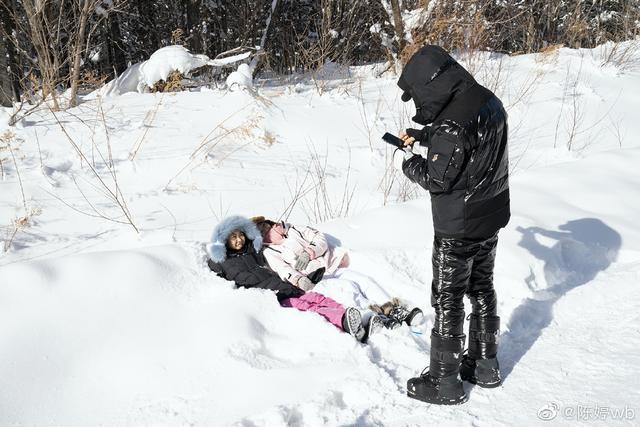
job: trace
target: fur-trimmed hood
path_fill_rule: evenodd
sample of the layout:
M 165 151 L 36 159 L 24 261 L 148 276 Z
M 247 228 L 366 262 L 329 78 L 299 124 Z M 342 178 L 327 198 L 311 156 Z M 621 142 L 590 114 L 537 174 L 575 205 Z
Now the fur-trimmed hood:
M 254 223 L 248 218 L 240 216 L 233 216 L 223 219 L 214 229 L 210 243 L 206 244 L 206 249 L 212 261 L 219 263 L 225 261 L 227 254 L 226 242 L 231 233 L 235 230 L 239 230 L 243 232 L 248 240 L 252 242 L 254 248 L 258 253 L 261 249 L 263 240 L 260 232 Z

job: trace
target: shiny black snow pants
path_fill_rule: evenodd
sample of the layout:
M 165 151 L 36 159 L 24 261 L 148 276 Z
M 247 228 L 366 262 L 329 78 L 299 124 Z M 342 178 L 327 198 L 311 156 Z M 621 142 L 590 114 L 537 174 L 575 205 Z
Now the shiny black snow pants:
M 498 237 L 497 233 L 493 237 L 480 241 L 439 237 L 435 236 L 432 256 L 433 270 L 433 277 L 431 293 L 431 303 L 435 310 L 435 319 L 433 332 L 442 337 L 458 337 L 463 335 L 464 317 L 465 316 L 463 299 L 466 294 L 470 298 L 473 314 L 481 318 L 493 317 L 497 315 L 497 302 L 493 284 L 493 273 Z

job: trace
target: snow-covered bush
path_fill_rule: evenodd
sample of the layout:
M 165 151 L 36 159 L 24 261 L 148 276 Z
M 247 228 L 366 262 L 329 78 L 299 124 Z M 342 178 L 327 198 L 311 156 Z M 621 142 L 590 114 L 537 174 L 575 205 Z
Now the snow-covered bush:
M 184 76 L 188 76 L 193 71 L 202 67 L 211 66 L 215 64 L 209 57 L 192 53 L 182 46 L 176 45 L 172 45 L 160 49 L 153 53 L 149 59 L 131 66 L 117 78 L 111 81 L 103 88 L 98 92 L 104 96 L 115 96 L 130 92 L 137 92 L 142 93 L 150 91 L 158 81 L 165 81 L 172 73 L 177 72 Z
M 102 96 L 117 96 L 129 92 L 143 93 L 152 91 L 167 90 L 167 86 L 172 90 L 181 87 L 181 78 L 188 78 L 197 71 L 207 67 L 228 67 L 249 58 L 253 51 L 249 50 L 219 59 L 212 59 L 202 54 L 194 54 L 184 47 L 179 45 L 172 45 L 160 49 L 153 53 L 148 60 L 131 65 L 117 78 L 109 82 L 96 93 Z M 241 63 L 236 71 L 231 73 L 227 80 L 227 87 L 252 87 L 252 72 L 247 64 Z

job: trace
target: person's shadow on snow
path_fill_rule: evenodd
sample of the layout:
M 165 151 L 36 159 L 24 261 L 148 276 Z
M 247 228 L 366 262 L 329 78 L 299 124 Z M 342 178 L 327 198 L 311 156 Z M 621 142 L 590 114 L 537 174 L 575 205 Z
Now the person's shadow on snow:
M 545 263 L 543 268 L 545 283 L 540 283 L 533 270 L 525 280 L 533 295 L 525 300 L 514 311 L 507 326 L 508 331 L 501 336 L 500 354 L 501 372 L 506 379 L 520 359 L 530 350 L 545 328 L 551 323 L 553 316 L 553 305 L 570 290 L 590 282 L 601 271 L 605 270 L 616 260 L 622 241 L 620 234 L 600 220 L 592 217 L 570 221 L 558 227 L 559 231 L 547 230 L 539 227 L 517 228 L 522 235 L 519 245 L 528 250 L 532 255 Z M 538 241 L 537 236 L 555 241 L 548 247 Z

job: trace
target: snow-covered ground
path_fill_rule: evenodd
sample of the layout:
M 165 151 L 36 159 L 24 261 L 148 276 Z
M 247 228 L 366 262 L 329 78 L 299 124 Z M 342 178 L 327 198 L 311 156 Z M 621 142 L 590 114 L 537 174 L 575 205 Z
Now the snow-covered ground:
M 640 228 L 638 224 L 640 176 L 639 70 L 633 63 L 601 65 L 611 46 L 590 50 L 560 50 L 546 54 L 508 57 L 486 53 L 466 58 L 466 65 L 501 97 L 510 115 L 512 220 L 501 233 L 495 277 L 503 326 L 499 356 L 505 380 L 501 388 L 490 390 L 468 387 L 470 402 L 456 407 L 431 406 L 406 398 L 406 380 L 428 365 L 429 331 L 433 318 L 429 304 L 431 226 L 429 196 L 390 171 L 390 149 L 378 138 L 386 131 L 396 132 L 410 125 L 413 106 L 401 103 L 393 75 L 373 76 L 381 67 L 329 68 L 322 73 L 278 81 L 255 81 L 251 89 L 152 94 L 129 93 L 103 99 L 92 97 L 71 111 L 33 113 L 5 133 L 7 112 L 0 112 L 0 160 L 0 221 L 4 252 L 0 256 L 0 425 L 76 426 L 97 425 L 427 425 L 638 424 L 640 395 L 633 370 L 640 365 Z M 365 347 L 314 314 L 281 308 L 267 291 L 236 289 L 207 270 L 203 247 L 218 219 L 228 214 L 259 215 L 315 225 L 351 253 L 351 267 L 316 288 L 346 304 L 364 305 L 355 282 L 371 300 L 396 295 L 424 308 L 428 321 L 417 330 L 383 331 Z

